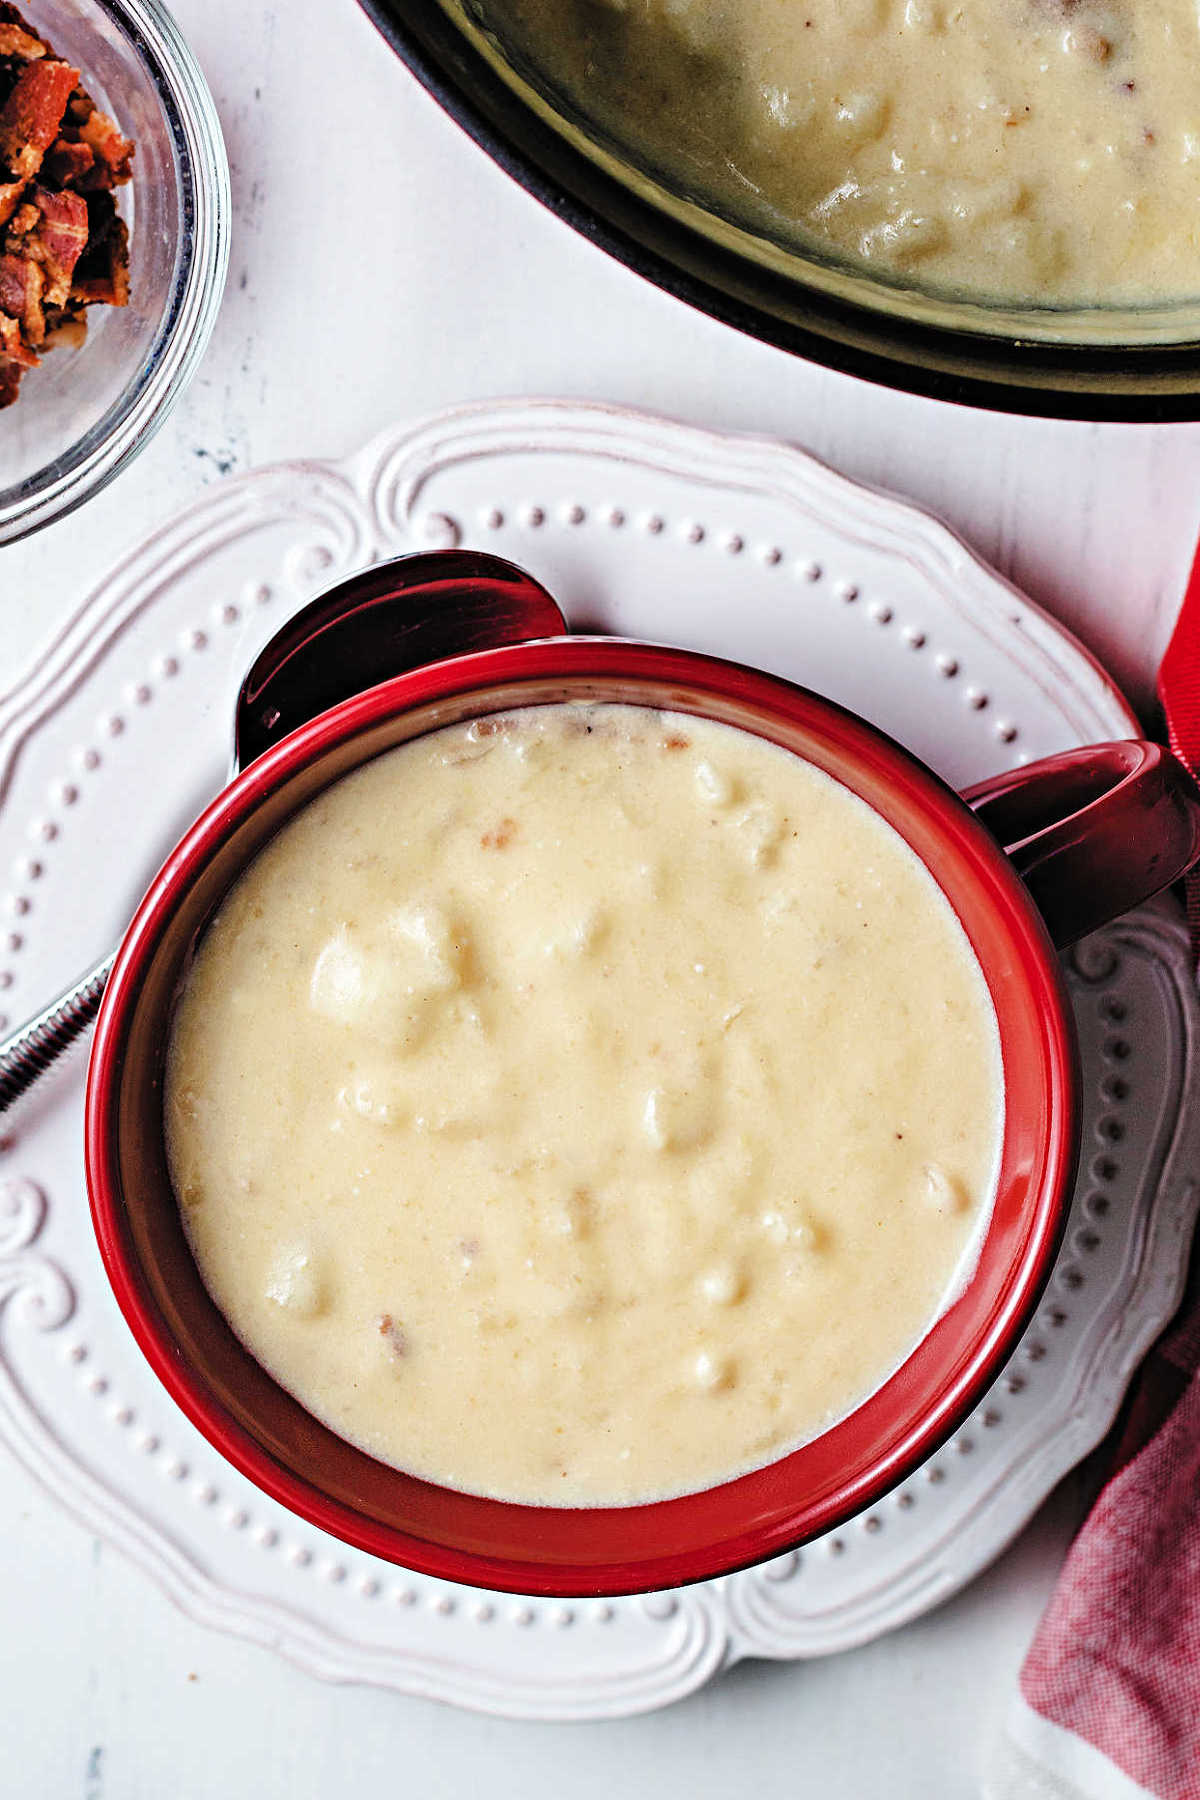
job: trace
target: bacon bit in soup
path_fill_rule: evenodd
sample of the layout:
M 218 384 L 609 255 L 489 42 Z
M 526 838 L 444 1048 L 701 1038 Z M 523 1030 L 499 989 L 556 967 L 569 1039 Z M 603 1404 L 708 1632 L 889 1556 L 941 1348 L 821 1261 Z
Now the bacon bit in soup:
M 505 849 L 512 841 L 518 831 L 517 820 L 506 815 L 500 822 L 498 827 L 482 834 L 480 841 L 483 848 L 500 850 Z
M 398 1360 L 408 1354 L 408 1342 L 403 1328 L 395 1322 L 390 1313 L 384 1313 L 377 1319 L 377 1328 L 380 1335 L 385 1341 L 392 1356 Z

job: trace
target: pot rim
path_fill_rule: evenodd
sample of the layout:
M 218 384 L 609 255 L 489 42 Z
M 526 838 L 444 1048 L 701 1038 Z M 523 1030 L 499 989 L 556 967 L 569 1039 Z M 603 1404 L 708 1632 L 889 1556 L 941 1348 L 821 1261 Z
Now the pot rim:
M 455 21 L 442 0 L 358 0 L 384 39 L 449 116 L 523 189 L 588 240 L 660 289 L 742 333 L 830 368 L 898 390 L 961 405 L 1031 416 L 1138 422 L 1196 419 L 1200 414 L 1200 342 L 1186 334 L 1167 342 L 1133 337 L 1090 343 L 1074 341 L 1059 331 L 986 330 L 965 318 L 960 326 L 936 323 L 826 291 L 799 275 L 785 275 L 707 236 L 693 224 L 639 193 L 541 117 Z

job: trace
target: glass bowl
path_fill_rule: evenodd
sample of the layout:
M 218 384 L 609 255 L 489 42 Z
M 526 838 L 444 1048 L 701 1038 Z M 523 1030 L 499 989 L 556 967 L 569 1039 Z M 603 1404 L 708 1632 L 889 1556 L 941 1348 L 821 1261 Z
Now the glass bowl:
M 90 307 L 86 337 L 77 345 L 58 344 L 25 376 L 17 402 L 0 414 L 0 544 L 17 540 L 78 506 L 107 483 L 150 439 L 193 374 L 208 340 L 220 304 L 229 256 L 230 191 L 228 165 L 216 111 L 204 78 L 169 13 L 155 0 L 26 0 L 27 17 L 59 54 L 80 68 L 82 85 L 136 144 L 132 180 L 115 194 L 130 231 L 130 300 L 126 308 Z
M 993 303 L 870 272 L 733 215 L 727 203 L 717 202 L 581 110 L 501 28 L 488 0 L 360 0 L 388 41 L 440 103 L 520 183 L 589 238 L 659 286 L 748 334 L 833 367 L 912 392 L 1009 411 L 1079 418 L 1156 419 L 1200 417 L 1200 298 L 1168 305 L 1103 307 Z

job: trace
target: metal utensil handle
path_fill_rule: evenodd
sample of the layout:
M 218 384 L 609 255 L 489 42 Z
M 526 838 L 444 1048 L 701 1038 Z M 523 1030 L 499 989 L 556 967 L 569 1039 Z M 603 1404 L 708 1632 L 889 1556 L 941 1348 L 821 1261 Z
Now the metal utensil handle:
M 115 958 L 110 956 L 55 1001 L 11 1035 L 0 1040 L 0 1114 L 7 1110 L 86 1029 L 95 1019 Z

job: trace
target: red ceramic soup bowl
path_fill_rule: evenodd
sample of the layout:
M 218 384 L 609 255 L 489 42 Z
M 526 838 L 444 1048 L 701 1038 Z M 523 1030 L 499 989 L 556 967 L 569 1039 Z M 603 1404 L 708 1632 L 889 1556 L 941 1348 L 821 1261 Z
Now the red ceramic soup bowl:
M 328 709 L 265 752 L 201 816 L 163 866 L 124 939 L 101 1011 L 90 1067 L 86 1115 L 87 1176 L 98 1242 L 118 1301 L 143 1351 L 175 1401 L 222 1455 L 284 1506 L 358 1548 L 440 1578 L 532 1594 L 583 1596 L 647 1590 L 707 1578 L 785 1551 L 862 1510 L 924 1460 L 976 1405 L 1012 1350 L 1048 1277 L 1068 1205 L 1078 1142 L 1075 1033 L 1054 947 L 1163 887 L 1200 854 L 1200 802 L 1186 772 L 1157 746 L 1131 743 L 1072 753 L 1003 777 L 962 799 L 892 741 L 850 713 L 781 679 L 708 656 L 614 640 L 562 637 L 454 656 L 387 681 Z M 763 737 L 806 759 L 857 793 L 899 832 L 932 873 L 966 931 L 991 992 L 1002 1045 L 1005 1117 L 997 1191 L 976 1266 L 965 1288 L 891 1377 L 832 1428 L 765 1467 L 687 1496 L 634 1506 L 568 1508 L 521 1505 L 450 1490 L 383 1465 L 321 1425 L 249 1355 L 208 1295 L 189 1251 L 167 1169 L 161 1107 L 164 1054 L 174 998 L 197 940 L 240 872 L 286 820 L 340 776 L 416 735 L 490 712 L 571 700 L 633 704 L 707 717 Z

